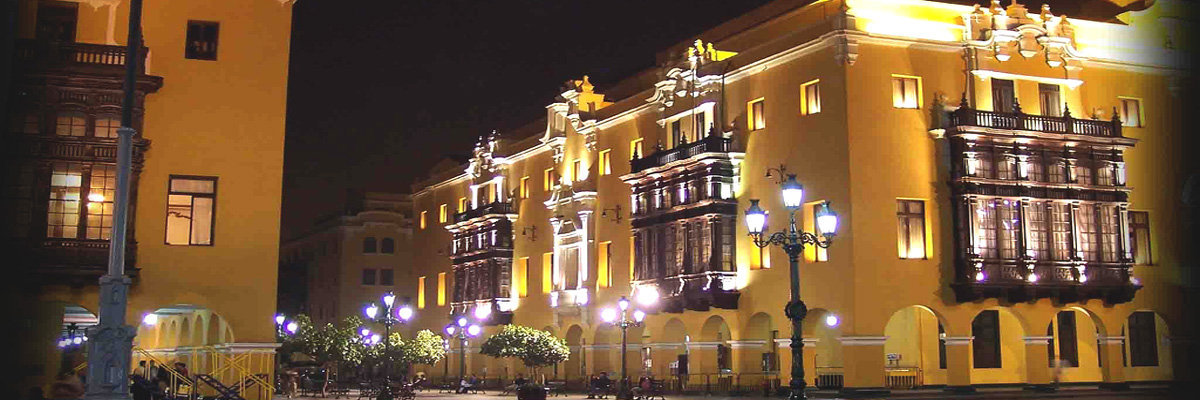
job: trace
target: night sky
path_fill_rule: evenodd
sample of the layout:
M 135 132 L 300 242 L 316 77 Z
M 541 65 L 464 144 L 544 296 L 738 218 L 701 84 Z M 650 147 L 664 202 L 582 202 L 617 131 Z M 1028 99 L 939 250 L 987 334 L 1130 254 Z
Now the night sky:
M 447 154 L 467 154 L 478 135 L 497 129 L 504 132 L 541 118 L 564 81 L 588 74 L 598 91 L 655 64 L 655 53 L 767 2 L 763 0 L 714 0 L 611 2 L 555 1 L 380 1 L 360 2 L 309 0 L 295 3 L 290 66 L 284 192 L 284 239 L 303 232 L 315 218 L 341 210 L 347 188 L 407 192 L 412 181 L 423 178 L 434 164 Z

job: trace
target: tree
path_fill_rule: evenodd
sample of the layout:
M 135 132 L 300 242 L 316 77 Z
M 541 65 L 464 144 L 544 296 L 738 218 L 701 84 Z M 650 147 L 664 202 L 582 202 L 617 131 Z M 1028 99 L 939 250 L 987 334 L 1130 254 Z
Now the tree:
M 501 331 L 488 338 L 481 346 L 481 353 L 492 357 L 501 358 L 511 357 L 519 359 L 528 367 L 533 368 L 535 377 L 540 377 L 540 368 L 553 365 L 564 361 L 568 359 L 570 351 L 564 339 L 558 338 L 549 332 L 529 327 L 516 325 L 505 325 Z
M 312 323 L 311 318 L 306 315 L 298 315 L 295 320 L 298 326 L 297 332 L 293 335 L 284 338 L 281 348 L 293 352 L 305 354 L 324 366 L 326 371 L 322 392 L 327 388 L 330 378 L 331 370 L 341 366 L 353 366 L 361 363 L 368 350 L 363 347 L 358 337 L 358 330 L 363 324 L 363 320 L 356 316 L 347 317 L 339 325 L 327 324 L 318 327 Z

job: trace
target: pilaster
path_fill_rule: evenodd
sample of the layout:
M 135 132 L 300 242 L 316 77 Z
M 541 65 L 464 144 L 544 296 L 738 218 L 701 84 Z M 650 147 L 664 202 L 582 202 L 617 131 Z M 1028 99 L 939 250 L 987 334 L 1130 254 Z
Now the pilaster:
M 974 393 L 975 389 L 972 385 L 972 381 L 971 344 L 974 338 L 973 336 L 967 336 L 963 337 L 946 337 L 942 339 L 946 346 L 947 382 L 946 391 L 956 393 Z
M 879 396 L 890 393 L 885 387 L 885 359 L 884 344 L 887 338 L 886 336 L 845 336 L 837 338 L 841 343 L 843 351 L 844 375 L 844 386 L 840 394 L 847 397 Z

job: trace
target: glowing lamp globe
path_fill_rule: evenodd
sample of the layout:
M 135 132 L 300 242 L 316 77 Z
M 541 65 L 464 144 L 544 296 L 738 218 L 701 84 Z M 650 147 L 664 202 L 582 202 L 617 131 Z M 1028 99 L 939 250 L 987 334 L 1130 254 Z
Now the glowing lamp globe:
M 611 308 L 606 308 L 601 311 L 601 317 L 604 322 L 611 323 L 615 321 L 617 316 L 616 310 Z
M 492 307 L 490 303 L 476 306 L 474 310 L 474 315 L 476 319 L 481 320 L 485 320 L 489 317 L 492 312 Z
M 274 319 L 277 325 L 282 326 L 285 322 L 285 316 L 281 314 L 280 315 L 276 315 Z
M 369 336 L 371 332 L 370 330 L 366 328 L 362 328 L 360 331 L 360 335 L 365 337 Z
M 797 209 L 802 205 L 803 199 L 803 185 L 797 182 L 795 174 L 789 174 L 786 181 L 782 185 L 782 196 L 785 207 L 789 209 Z
M 153 326 L 157 324 L 158 320 L 158 316 L 153 313 L 149 313 L 151 314 L 146 314 L 143 318 L 143 324 L 150 326 Z
M 838 223 L 838 215 L 829 208 L 829 202 L 826 201 L 822 203 L 816 213 L 816 222 L 820 233 L 826 236 L 832 236 L 836 234 Z
M 451 325 L 446 326 L 445 330 L 447 334 L 447 335 L 452 336 L 455 334 L 456 330 L 457 330 L 455 325 L 451 324 Z
M 384 295 L 382 299 L 385 304 L 389 308 L 393 306 L 395 299 L 395 295 L 390 292 L 389 292 Z
M 472 325 L 467 328 L 467 334 L 470 336 L 475 337 L 480 335 L 481 331 L 482 328 L 478 325 Z
M 371 337 L 371 342 L 376 344 L 380 342 L 381 340 L 381 335 L 377 334 L 373 334 Z
M 646 315 L 643 311 L 639 310 L 635 310 L 633 314 L 633 317 L 635 321 L 640 323 L 644 320 Z
M 623 296 L 619 299 L 618 304 L 619 308 L 624 311 L 628 309 L 630 304 L 629 300 L 625 297 Z
M 468 320 L 464 317 L 459 317 L 456 322 L 459 327 L 466 327 L 468 323 Z
M 759 206 L 759 200 L 755 199 L 750 199 L 751 205 L 745 212 L 745 219 L 749 233 L 753 235 L 759 235 L 764 231 L 766 223 L 766 211 Z
M 298 330 L 298 325 L 297 323 L 293 321 L 294 322 L 289 322 L 286 327 L 287 331 L 292 334 L 295 334 Z
M 370 304 L 372 305 L 367 306 L 364 311 L 366 316 L 370 319 L 375 319 L 376 316 L 378 312 L 378 307 L 374 304 Z
M 398 309 L 397 315 L 401 320 L 406 321 L 410 320 L 414 316 L 414 312 L 412 308 L 408 306 L 405 306 Z
M 825 317 L 824 321 L 826 325 L 830 327 L 834 327 L 838 325 L 840 322 L 840 320 L 838 316 L 831 314 L 830 314 Z

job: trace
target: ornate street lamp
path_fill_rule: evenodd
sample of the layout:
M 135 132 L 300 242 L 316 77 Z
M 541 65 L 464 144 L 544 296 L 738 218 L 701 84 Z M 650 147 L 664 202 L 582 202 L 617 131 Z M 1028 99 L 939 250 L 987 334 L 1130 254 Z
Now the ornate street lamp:
M 804 391 L 806 384 L 804 377 L 803 361 L 802 321 L 807 311 L 805 304 L 800 300 L 799 289 L 799 270 L 798 261 L 806 245 L 814 245 L 824 249 L 829 247 L 835 234 L 838 223 L 838 215 L 831 210 L 827 201 L 820 204 L 815 214 L 817 227 L 820 234 L 804 232 L 797 227 L 795 215 L 802 205 L 803 197 L 803 186 L 797 182 L 795 174 L 789 174 L 781 184 L 782 195 L 785 207 L 789 212 L 789 224 L 785 230 L 773 233 L 765 237 L 763 232 L 766 228 L 767 212 L 759 206 L 759 200 L 751 199 L 751 206 L 744 212 L 749 234 L 753 239 L 754 244 L 760 248 L 764 248 L 773 244 L 781 247 L 788 256 L 790 267 L 790 300 L 785 309 L 785 313 L 792 322 L 792 336 L 791 340 L 792 362 L 790 387 L 791 391 L 789 399 L 806 399 Z
M 621 330 L 621 374 L 619 384 L 618 399 L 631 399 L 632 397 L 626 383 L 628 378 L 627 373 L 626 361 L 627 353 L 627 332 L 628 328 L 642 326 L 646 313 L 639 309 L 635 309 L 632 314 L 632 319 L 627 318 L 627 314 L 630 306 L 630 302 L 626 297 L 622 296 L 618 301 L 618 307 L 619 311 L 611 308 L 606 308 L 601 311 L 601 318 L 605 322 L 613 325 Z M 649 305 L 657 301 L 656 290 L 652 298 L 648 295 L 639 296 L 639 302 L 643 305 Z
M 480 325 L 472 323 L 465 317 L 459 316 L 451 323 L 445 326 L 444 330 L 448 337 L 447 342 L 445 342 L 446 349 L 449 350 L 449 339 L 458 339 L 460 342 L 460 355 L 459 382 L 461 382 L 465 376 L 465 358 L 468 341 L 469 338 L 477 337 L 481 334 L 482 328 Z M 476 311 L 477 319 L 480 312 Z M 478 318 L 482 320 L 487 318 Z M 448 362 L 446 368 L 448 371 Z
M 395 308 L 395 295 L 388 290 L 381 298 L 381 304 L 370 303 L 363 309 L 368 321 L 378 323 L 384 326 L 385 331 L 382 338 L 385 354 L 390 350 L 390 331 L 392 326 L 398 323 L 406 323 L 412 318 L 414 313 L 411 307 L 406 304 Z M 385 367 L 384 384 L 380 392 L 379 399 L 393 399 L 390 388 L 390 362 Z M 377 333 L 369 337 L 369 341 L 375 344 L 379 342 L 381 338 Z M 364 328 L 363 337 L 367 338 L 368 330 Z

